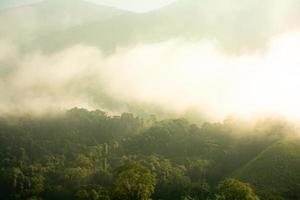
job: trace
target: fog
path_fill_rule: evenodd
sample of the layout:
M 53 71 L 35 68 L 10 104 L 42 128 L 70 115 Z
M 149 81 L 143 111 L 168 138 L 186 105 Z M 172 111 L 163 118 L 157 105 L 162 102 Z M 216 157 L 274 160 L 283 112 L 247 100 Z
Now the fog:
M 1 41 L 0 48 L 1 55 L 0 60 L 1 65 L 0 90 L 0 108 L 1 114 L 16 112 L 33 111 L 42 113 L 49 109 L 64 109 L 76 106 L 91 109 L 101 109 L 114 112 L 134 111 L 134 106 L 140 106 L 146 110 L 148 105 L 154 105 L 164 110 L 180 114 L 192 109 L 210 119 L 220 120 L 229 115 L 250 116 L 271 113 L 276 113 L 292 119 L 298 119 L 300 95 L 297 91 L 300 86 L 299 73 L 300 58 L 297 54 L 300 50 L 300 32 L 294 31 L 279 35 L 270 39 L 267 49 L 255 52 L 237 55 L 228 55 L 222 51 L 214 41 L 202 40 L 195 42 L 189 42 L 182 38 L 173 39 L 165 42 L 141 44 L 118 48 L 115 53 L 108 55 L 103 54 L 99 48 L 79 44 L 55 53 L 46 55 L 38 51 L 27 54 L 19 54 L 18 46 L 9 42 Z

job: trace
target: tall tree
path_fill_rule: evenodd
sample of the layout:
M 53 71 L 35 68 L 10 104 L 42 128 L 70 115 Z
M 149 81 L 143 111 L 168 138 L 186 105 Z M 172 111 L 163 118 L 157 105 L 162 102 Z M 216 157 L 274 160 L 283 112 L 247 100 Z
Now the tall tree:
M 256 195 L 252 189 L 249 184 L 241 182 L 235 179 L 229 178 L 219 183 L 218 188 L 218 200 L 259 200 L 258 196 Z
M 116 169 L 114 176 L 114 192 L 116 196 L 117 199 L 128 200 L 145 200 L 150 199 L 151 196 L 154 191 L 155 186 L 156 182 L 155 176 L 153 175 L 149 169 L 138 163 L 128 163 Z

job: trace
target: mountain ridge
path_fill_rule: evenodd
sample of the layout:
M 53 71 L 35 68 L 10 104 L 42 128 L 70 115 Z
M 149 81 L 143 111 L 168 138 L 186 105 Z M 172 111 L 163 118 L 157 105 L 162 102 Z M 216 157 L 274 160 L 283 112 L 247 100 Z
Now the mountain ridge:
M 54 42 L 51 46 L 57 46 L 56 49 L 63 48 L 79 43 L 96 46 L 104 50 L 113 51 L 116 47 L 121 46 L 134 45 L 141 42 L 159 42 L 177 38 L 184 38 L 188 40 L 207 40 L 216 41 L 219 47 L 228 52 L 238 53 L 246 51 L 256 51 L 257 49 L 266 47 L 269 38 L 279 33 L 283 26 L 282 24 L 276 24 L 270 23 L 270 12 L 264 9 L 269 6 L 268 1 L 260 6 L 247 2 L 240 3 L 232 0 L 235 6 L 225 6 L 217 5 L 215 1 L 185 1 L 179 0 L 160 9 L 145 13 L 129 13 L 113 17 L 108 20 L 84 24 L 65 31 L 55 33 L 54 37 L 51 36 Z M 51 49 L 38 38 L 35 43 L 41 43 L 40 48 L 45 49 Z M 107 45 L 107 35 L 112 44 Z M 269 7 L 270 11 L 274 8 Z M 239 20 L 244 17 L 243 21 Z
M 15 40 L 32 40 L 41 35 L 50 34 L 54 32 L 66 30 L 69 28 L 96 21 L 100 22 L 108 19 L 114 16 L 129 12 L 114 8 L 109 6 L 99 5 L 84 0 L 68 1 L 52 1 L 48 0 L 28 5 L 25 5 L 7 9 L 0 10 L 0 23 L 3 25 L 0 29 L 0 38 L 9 38 Z

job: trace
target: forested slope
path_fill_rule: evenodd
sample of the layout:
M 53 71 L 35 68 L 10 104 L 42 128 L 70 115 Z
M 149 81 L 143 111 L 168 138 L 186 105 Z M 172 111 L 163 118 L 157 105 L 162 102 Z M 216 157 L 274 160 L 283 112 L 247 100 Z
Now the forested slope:
M 248 184 L 227 178 L 234 177 L 239 180 L 250 183 L 258 194 L 265 199 L 271 199 L 275 196 L 288 199 L 294 199 L 286 191 L 296 191 L 291 194 L 297 195 L 297 183 L 299 184 L 300 150 L 298 141 L 292 141 L 292 131 L 286 122 L 275 120 L 259 122 L 252 126 L 241 126 L 240 120 L 228 120 L 221 123 L 207 123 L 200 125 L 192 124 L 184 119 L 173 119 L 157 120 L 155 116 L 151 115 L 141 118 L 125 112 L 120 116 L 110 116 L 99 110 L 91 111 L 75 108 L 67 111 L 40 117 L 30 115 L 2 117 L 0 123 L 0 199 L 146 199 L 150 197 L 154 199 L 206 199 L 231 198 L 232 194 L 247 194 L 250 199 L 256 199 L 255 195 Z
M 280 141 L 270 146 L 247 164 L 237 171 L 235 176 L 239 179 L 244 181 L 249 182 L 255 186 L 262 191 L 270 191 L 274 193 L 284 193 L 292 197 L 294 192 L 295 187 L 299 187 L 296 189 L 300 189 L 299 185 L 300 181 L 300 175 L 299 171 L 300 161 L 300 144 L 298 139 L 294 140 L 286 140 Z

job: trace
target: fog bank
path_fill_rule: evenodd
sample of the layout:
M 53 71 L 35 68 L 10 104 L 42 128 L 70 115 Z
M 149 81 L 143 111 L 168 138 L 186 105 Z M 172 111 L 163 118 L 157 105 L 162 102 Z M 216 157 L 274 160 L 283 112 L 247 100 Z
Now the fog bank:
M 0 107 L 1 113 L 15 112 L 17 110 L 42 110 L 50 108 L 69 108 L 77 106 L 93 109 L 102 109 L 116 112 L 128 111 L 136 105 L 154 105 L 176 113 L 183 113 L 191 108 L 200 112 L 209 118 L 216 119 L 221 119 L 228 115 L 233 114 L 248 116 L 264 113 L 278 113 L 293 118 L 298 118 L 300 97 L 296 90 L 300 87 L 299 72 L 300 59 L 296 52 L 300 52 L 300 33 L 295 31 L 279 35 L 271 39 L 266 51 L 230 56 L 221 51 L 213 41 L 204 40 L 194 43 L 188 42 L 183 39 L 173 39 L 165 42 L 142 44 L 129 47 L 119 48 L 113 55 L 104 55 L 99 48 L 79 44 L 50 55 L 46 55 L 37 51 L 28 55 L 22 55 L 18 53 L 18 46 L 1 40 L 0 48 L 1 54 L 0 60 L 1 64 Z

